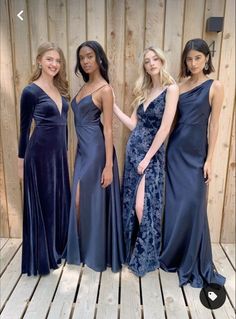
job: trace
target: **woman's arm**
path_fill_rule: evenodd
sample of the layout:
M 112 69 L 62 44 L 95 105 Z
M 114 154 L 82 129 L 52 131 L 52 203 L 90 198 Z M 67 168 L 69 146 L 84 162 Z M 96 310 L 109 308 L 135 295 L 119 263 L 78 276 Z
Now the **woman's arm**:
M 220 113 L 223 102 L 224 96 L 224 92 L 223 85 L 217 80 L 215 80 L 212 85 L 210 92 L 211 108 L 212 106 L 211 116 L 209 122 L 208 148 L 208 151 L 206 160 L 204 166 L 204 177 L 206 181 L 204 182 L 208 183 L 211 179 L 211 168 L 212 158 L 217 138 L 219 126 L 219 121 Z
M 162 120 L 161 125 L 155 136 L 151 145 L 143 160 L 139 163 L 138 168 L 138 172 L 139 174 L 143 174 L 150 161 L 155 154 L 166 139 L 170 131 L 172 123 L 174 119 L 176 111 L 178 99 L 179 97 L 179 89 L 177 85 L 173 84 L 168 87 L 166 97 L 166 101 L 165 108 Z
M 114 107 L 114 112 L 115 114 L 122 123 L 132 131 L 136 126 L 137 124 L 137 119 L 136 108 L 133 112 L 131 116 L 132 117 L 127 116 L 117 105 L 115 102 Z
M 20 178 L 23 178 L 23 167 L 25 152 L 28 144 L 30 132 L 31 124 L 32 122 L 34 109 L 36 104 L 37 98 L 33 92 L 28 87 L 23 90 L 21 97 L 20 106 L 20 136 L 18 154 L 18 174 Z
M 113 146 L 112 129 L 113 107 L 113 97 L 112 90 L 110 86 L 107 86 L 103 88 L 101 93 L 103 113 L 103 114 L 104 136 L 105 140 L 106 162 L 103 171 L 101 179 L 101 183 L 104 188 L 111 184 L 113 178 L 112 174 L 113 160 Z

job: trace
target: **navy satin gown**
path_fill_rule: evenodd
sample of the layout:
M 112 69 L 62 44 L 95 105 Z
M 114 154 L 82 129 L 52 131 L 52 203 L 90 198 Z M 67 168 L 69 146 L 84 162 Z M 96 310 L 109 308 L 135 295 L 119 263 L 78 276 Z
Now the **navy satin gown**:
M 212 84 L 213 80 L 209 79 L 187 92 L 180 94 L 178 105 L 178 119 L 177 124 L 170 137 L 167 150 L 167 165 L 165 207 L 163 233 L 163 241 L 162 252 L 160 258 L 160 264 L 163 269 L 167 271 L 177 271 L 179 276 L 179 282 L 180 286 L 190 283 L 194 287 L 202 287 L 208 283 L 224 284 L 225 278 L 216 272 L 213 264 L 210 237 L 208 225 L 206 206 L 206 185 L 204 182 L 203 167 L 207 156 L 207 132 L 209 116 L 211 111 L 211 107 L 209 101 L 209 91 Z
M 68 101 L 62 96 L 62 107 L 61 114 L 55 103 L 40 87 L 32 83 L 23 90 L 21 98 L 21 130 L 18 156 L 24 159 L 24 198 L 23 223 L 22 273 L 26 273 L 29 275 L 44 275 L 49 273 L 51 269 L 57 269 L 66 246 L 70 203 L 70 189 L 67 158 L 67 123 Z M 32 120 L 36 123 L 31 137 L 29 137 Z
M 78 139 L 77 151 L 75 161 L 70 214 L 69 228 L 66 261 L 71 264 L 77 264 L 84 263 L 95 271 L 104 271 L 108 265 L 115 272 L 119 271 L 124 260 L 124 248 L 120 198 L 120 188 L 117 162 L 115 150 L 113 152 L 113 183 L 104 189 L 101 185 L 101 177 L 105 164 L 106 159 L 105 148 L 105 142 L 103 132 L 103 127 L 100 119 L 101 111 L 94 103 L 91 94 L 82 98 L 78 104 L 75 97 L 72 102 L 72 108 L 74 113 L 75 127 Z M 79 212 L 77 212 L 76 205 L 76 192 L 79 184 Z
M 161 240 L 161 220 L 163 211 L 164 197 L 165 159 L 165 147 L 164 142 L 160 147 L 151 160 L 143 175 L 139 175 L 137 171 L 138 165 L 145 156 L 150 147 L 161 124 L 165 106 L 167 88 L 160 95 L 150 102 L 145 111 L 142 103 L 137 110 L 138 123 L 130 135 L 126 149 L 125 165 L 122 190 L 123 204 L 123 219 L 127 258 L 126 262 L 129 268 L 138 276 L 143 276 L 148 272 L 153 271 L 159 267 L 159 259 Z M 139 225 L 135 209 L 137 188 L 144 175 L 145 181 L 143 217 Z

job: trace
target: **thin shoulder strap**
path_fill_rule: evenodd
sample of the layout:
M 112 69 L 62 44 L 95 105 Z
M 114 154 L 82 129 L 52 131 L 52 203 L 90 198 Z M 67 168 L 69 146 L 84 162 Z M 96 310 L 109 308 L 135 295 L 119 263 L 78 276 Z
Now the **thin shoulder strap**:
M 80 86 L 80 88 L 76 94 L 75 96 L 77 96 L 83 88 L 85 85 L 84 83 L 81 88 Z
M 93 95 L 92 94 L 106 86 L 109 86 L 109 84 L 107 83 L 103 85 L 96 89 L 89 94 Z

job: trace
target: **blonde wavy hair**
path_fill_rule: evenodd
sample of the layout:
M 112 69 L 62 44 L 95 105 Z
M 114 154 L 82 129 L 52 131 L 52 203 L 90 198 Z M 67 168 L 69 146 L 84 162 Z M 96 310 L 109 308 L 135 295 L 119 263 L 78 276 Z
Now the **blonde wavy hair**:
M 153 51 L 160 59 L 162 63 L 162 66 L 160 70 L 160 82 L 163 88 L 172 84 L 176 82 L 175 81 L 171 75 L 168 72 L 166 68 L 167 66 L 167 62 L 163 52 L 161 49 L 150 46 L 144 50 L 142 58 L 142 62 L 140 68 L 139 74 L 140 74 L 135 84 L 134 88 L 133 93 L 135 97 L 132 103 L 132 107 L 136 107 L 147 100 L 147 97 L 149 92 L 153 85 L 151 77 L 146 71 L 144 66 L 144 62 L 146 54 L 150 51 Z
M 45 42 L 39 46 L 36 58 L 36 64 L 35 69 L 32 74 L 29 80 L 29 84 L 36 80 L 40 77 L 42 72 L 41 68 L 39 68 L 39 62 L 45 53 L 49 51 L 53 50 L 58 52 L 60 57 L 60 69 L 59 71 L 54 78 L 54 84 L 57 88 L 62 96 L 63 96 L 69 99 L 70 98 L 69 93 L 68 82 L 66 79 L 66 63 L 65 58 L 63 52 L 55 43 L 51 42 Z

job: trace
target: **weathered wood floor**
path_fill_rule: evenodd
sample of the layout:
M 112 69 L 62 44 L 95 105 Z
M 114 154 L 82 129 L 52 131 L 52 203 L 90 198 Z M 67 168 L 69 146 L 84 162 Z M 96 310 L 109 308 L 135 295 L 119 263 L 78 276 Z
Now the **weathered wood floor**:
M 22 318 L 33 319 L 49 318 L 60 319 L 64 318 L 87 319 L 187 319 L 235 319 L 235 246 L 231 244 L 223 245 L 213 243 L 213 252 L 215 264 L 218 271 L 228 278 L 225 287 L 227 291 L 227 299 L 222 307 L 213 311 L 207 309 L 200 303 L 199 296 L 200 289 L 195 289 L 187 286 L 182 289 L 178 287 L 177 274 L 163 272 L 158 270 L 148 274 L 142 279 L 137 278 L 125 268 L 120 273 L 114 274 L 109 270 L 102 273 L 97 273 L 86 267 L 73 266 L 64 264 L 58 269 L 47 276 L 29 277 L 20 274 L 21 256 L 21 240 L 0 238 L 0 256 L 0 287 L 1 291 L 0 300 L 1 319 L 18 319 Z

